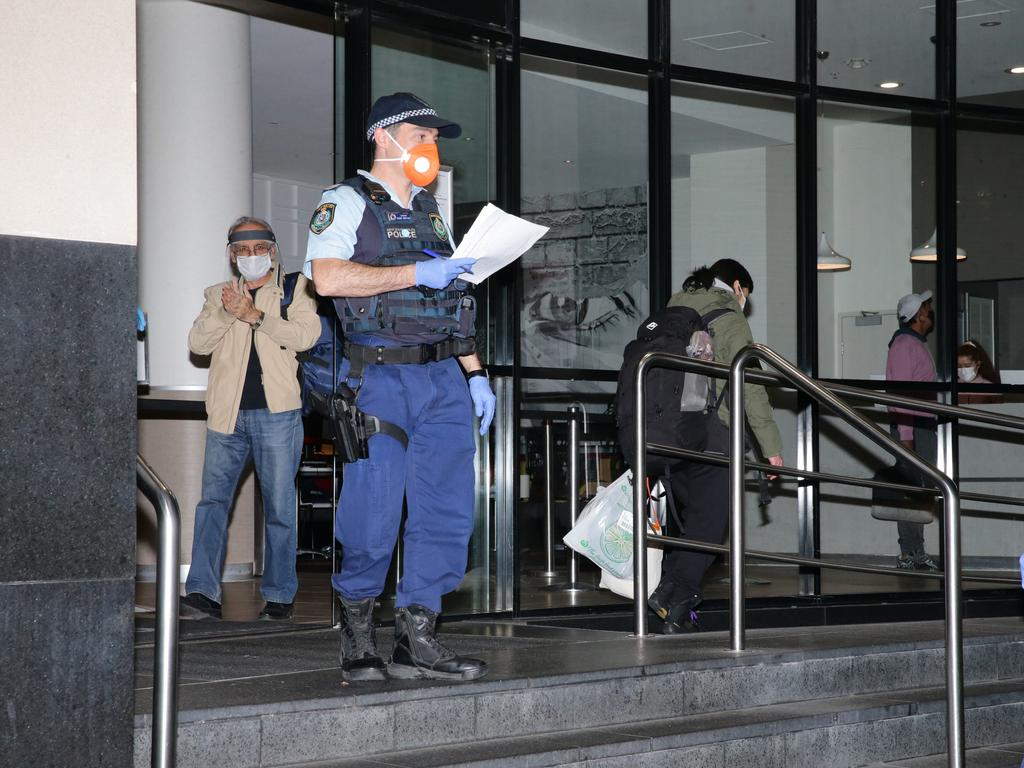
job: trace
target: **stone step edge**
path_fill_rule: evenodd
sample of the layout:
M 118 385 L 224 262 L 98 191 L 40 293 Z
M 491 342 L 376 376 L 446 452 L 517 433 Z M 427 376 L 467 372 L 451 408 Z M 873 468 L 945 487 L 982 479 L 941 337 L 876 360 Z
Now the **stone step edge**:
M 897 643 L 882 645 L 874 644 L 805 651 L 742 651 L 743 656 L 725 655 L 715 658 L 663 662 L 608 669 L 530 677 L 420 685 L 403 683 L 391 689 L 321 698 L 179 710 L 178 723 L 232 719 L 285 713 L 336 710 L 429 699 L 508 692 L 676 674 L 689 671 L 708 671 L 815 660 L 855 658 L 913 651 L 941 649 L 944 645 L 942 640 Z M 987 635 L 965 638 L 964 646 L 1009 645 L 1024 643 L 1024 633 Z M 137 713 L 134 720 L 136 730 L 152 726 L 152 713 Z M 665 638 L 664 643 L 678 640 Z
M 776 704 L 740 710 L 659 719 L 613 726 L 586 728 L 365 754 L 355 758 L 261 764 L 263 768 L 364 768 L 369 765 L 397 766 L 441 765 L 431 757 L 463 751 L 474 756 L 467 760 L 443 763 L 454 768 L 467 768 L 499 765 L 504 768 L 555 766 L 608 758 L 618 758 L 803 732 L 916 717 L 941 718 L 943 733 L 945 725 L 945 688 L 912 690 L 914 701 L 899 701 L 897 694 L 910 693 L 897 691 L 891 696 L 852 696 L 785 704 Z M 1017 706 L 1024 711 L 1024 679 L 1018 679 L 1013 688 L 997 693 L 972 693 L 965 689 L 965 713 L 982 712 L 999 714 L 996 710 Z M 891 758 L 901 760 L 935 753 L 922 751 Z M 746 720 L 738 724 L 715 725 L 724 719 Z M 860 708 L 840 706 L 851 702 L 864 704 Z M 970 742 L 971 748 L 985 745 Z M 659 730 L 669 731 L 662 735 L 655 734 Z M 982 689 L 986 684 L 970 687 Z

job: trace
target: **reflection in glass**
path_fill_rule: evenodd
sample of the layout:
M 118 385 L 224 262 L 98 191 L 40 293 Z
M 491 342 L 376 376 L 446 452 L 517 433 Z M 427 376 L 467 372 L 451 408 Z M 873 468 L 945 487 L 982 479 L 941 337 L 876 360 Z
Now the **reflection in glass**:
M 439 147 L 442 164 L 453 167 L 456 220 L 453 225 L 457 236 L 465 232 L 482 205 L 494 197 L 493 101 L 490 52 L 488 48 L 462 44 L 452 44 L 422 35 L 411 35 L 376 27 L 373 32 L 372 63 L 372 98 L 400 91 L 411 91 L 426 101 L 442 115 L 459 122 L 463 133 L 458 139 L 441 141 Z
M 966 6 L 959 10 L 960 21 L 957 25 L 957 95 L 959 100 L 1008 107 L 1024 107 L 1024 5 L 1014 0 L 1002 0 L 998 3 L 990 3 L 984 8 L 970 15 Z M 978 14 L 983 9 L 986 13 Z
M 959 341 L 975 338 L 985 345 L 1005 384 L 1024 384 L 1024 339 L 1020 332 L 1024 319 L 1024 262 L 1021 249 L 1021 213 L 1024 196 L 1024 125 L 973 121 L 962 123 L 957 135 L 957 179 L 958 185 L 957 244 L 967 249 L 971 257 L 958 265 Z
M 524 57 L 522 76 L 522 216 L 551 228 L 549 233 L 523 257 L 522 363 L 532 367 L 619 369 L 623 348 L 648 310 L 647 204 L 647 107 L 646 80 L 640 76 L 613 73 L 594 68 Z
M 824 378 L 884 379 L 888 344 L 899 325 L 896 312 L 897 302 L 903 295 L 935 288 L 935 264 L 912 264 L 908 256 L 913 246 L 925 241 L 935 226 L 934 167 L 934 129 L 927 119 L 904 112 L 823 103 L 818 119 L 818 231 L 824 232 L 833 247 L 853 262 L 850 270 L 832 273 L 818 271 L 819 350 L 819 374 Z M 932 334 L 929 338 L 933 356 L 937 357 Z M 936 312 L 949 310 L 936 305 Z
M 520 0 L 520 31 L 522 36 L 594 50 L 605 51 L 647 58 L 647 0 L 557 0 Z
M 672 93 L 672 291 L 679 290 L 684 279 L 697 267 L 710 264 L 720 258 L 736 258 L 751 272 L 755 286 L 748 317 L 755 340 L 769 344 L 790 360 L 796 357 L 795 157 L 793 103 L 789 98 L 674 83 Z
M 671 0 L 671 59 L 674 64 L 787 80 L 794 79 L 795 2 L 766 3 L 727 1 L 710 3 L 697 0 Z
M 819 85 L 880 93 L 884 91 L 901 95 L 934 98 L 935 46 L 931 39 L 935 34 L 935 6 L 917 2 L 893 2 L 889 0 L 820 0 L 817 4 L 818 32 L 818 81 Z

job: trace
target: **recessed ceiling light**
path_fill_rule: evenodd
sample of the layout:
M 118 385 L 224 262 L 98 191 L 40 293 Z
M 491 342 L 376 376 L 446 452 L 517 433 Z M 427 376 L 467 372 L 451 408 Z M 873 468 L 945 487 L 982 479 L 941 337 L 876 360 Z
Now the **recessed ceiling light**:
M 573 164 L 573 160 L 569 159 L 565 159 L 563 162 L 566 164 L 570 165 Z
M 474 140 L 474 138 L 469 136 L 467 136 L 463 138 L 465 139 L 463 140 L 470 142 Z
M 886 81 L 879 83 L 879 87 L 885 89 L 895 89 L 901 87 L 902 83 L 895 81 Z
M 1006 73 L 1011 74 L 1017 75 L 1024 74 L 1024 66 L 1015 66 L 1005 70 Z
M 870 64 L 871 59 L 861 58 L 850 58 L 845 61 L 845 64 L 850 68 L 856 70 L 862 69 Z
M 996 27 L 1001 25 L 1001 21 L 987 21 L 979 24 L 979 26 L 984 27 Z

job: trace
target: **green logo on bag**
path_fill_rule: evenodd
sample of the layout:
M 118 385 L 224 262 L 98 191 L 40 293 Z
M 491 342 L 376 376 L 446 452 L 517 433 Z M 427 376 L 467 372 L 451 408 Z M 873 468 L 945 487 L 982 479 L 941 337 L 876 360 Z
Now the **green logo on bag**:
M 602 552 L 611 561 L 615 563 L 624 563 L 632 556 L 632 534 L 616 525 L 605 528 L 600 544 Z
M 589 542 L 585 539 L 581 539 L 579 543 L 584 548 L 589 548 Z

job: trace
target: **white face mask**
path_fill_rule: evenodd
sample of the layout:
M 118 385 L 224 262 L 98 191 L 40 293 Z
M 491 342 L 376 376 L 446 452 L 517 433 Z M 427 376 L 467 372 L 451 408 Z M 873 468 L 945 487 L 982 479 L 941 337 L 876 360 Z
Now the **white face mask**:
M 973 367 L 960 367 L 958 370 L 958 374 L 961 381 L 966 382 L 972 382 L 977 376 L 977 368 Z
M 268 255 L 260 255 L 256 256 L 244 256 L 236 258 L 236 263 L 239 271 L 246 280 L 253 281 L 260 279 L 270 270 L 271 264 L 271 257 Z

